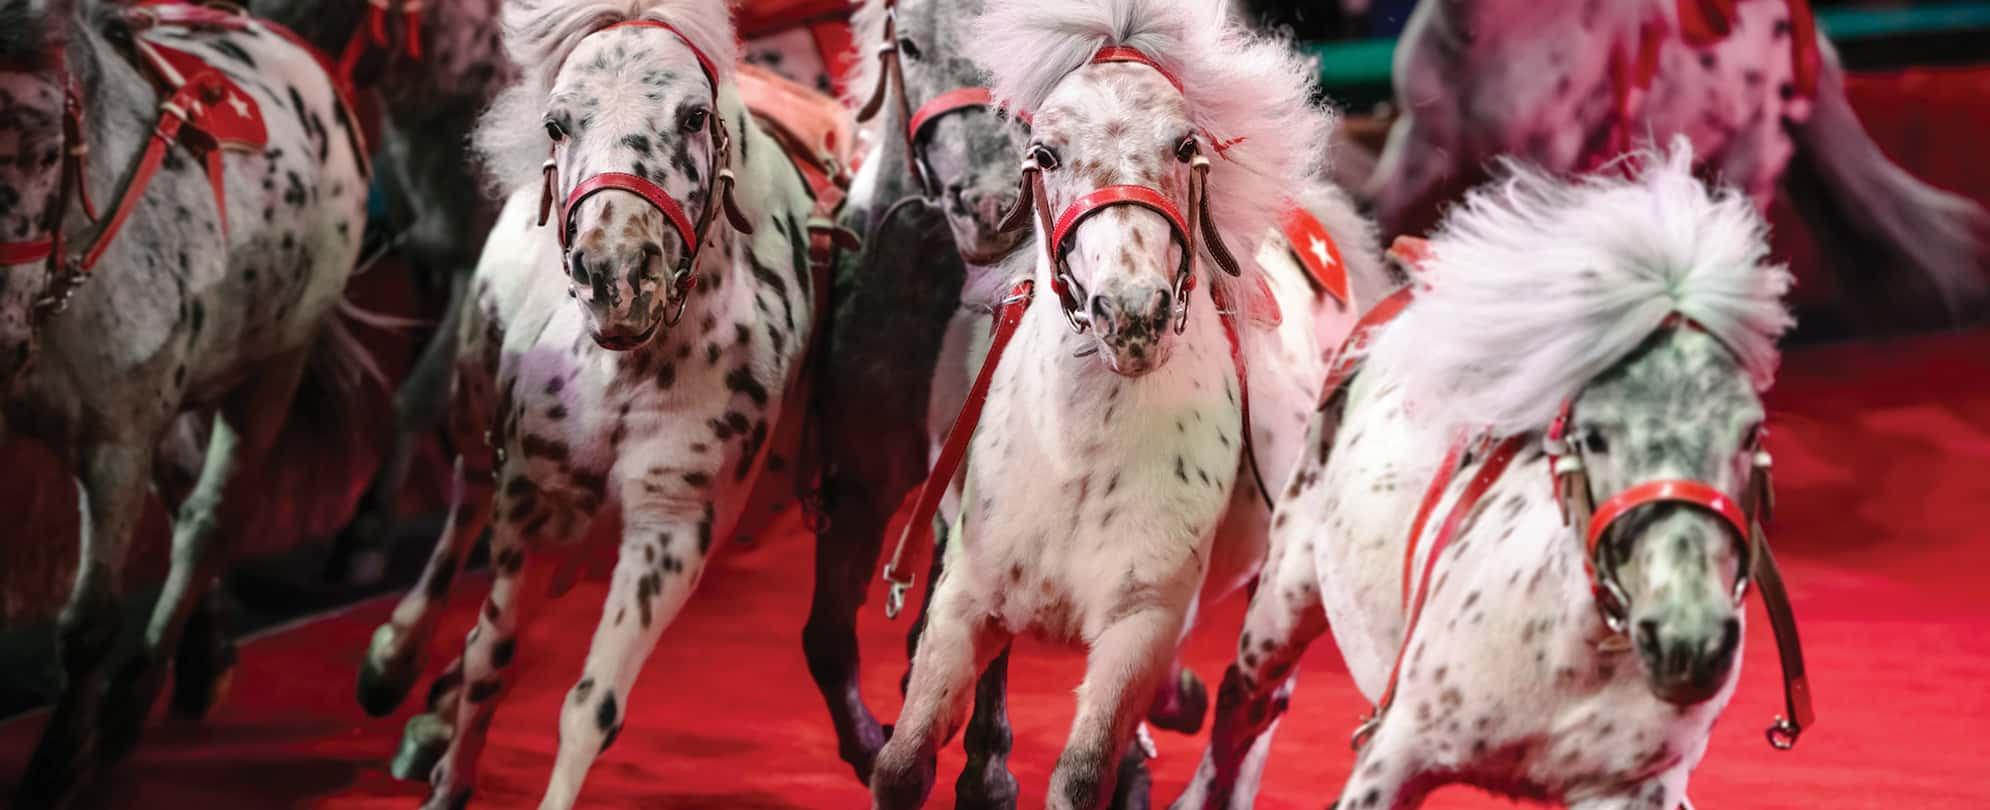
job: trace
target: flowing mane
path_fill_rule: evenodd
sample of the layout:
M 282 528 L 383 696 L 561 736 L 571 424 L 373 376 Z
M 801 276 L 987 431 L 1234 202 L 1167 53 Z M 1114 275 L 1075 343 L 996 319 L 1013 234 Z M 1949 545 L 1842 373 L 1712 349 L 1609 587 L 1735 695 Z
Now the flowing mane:
M 850 23 L 852 35 L 852 55 L 843 78 L 844 88 L 842 102 L 854 110 L 867 102 L 876 85 L 880 68 L 877 50 L 882 42 L 889 0 L 853 0 Z
M 1285 42 L 1248 31 L 1228 18 L 1217 3 L 1164 0 L 1015 0 L 992 4 L 972 25 L 970 56 L 991 70 L 996 98 L 1014 109 L 1036 110 L 1064 76 L 1085 65 L 1101 46 L 1118 45 L 1140 49 L 1180 78 L 1194 125 L 1228 144 L 1222 156 L 1211 155 L 1210 208 L 1225 239 L 1249 272 L 1257 272 L 1253 247 L 1277 217 L 1296 179 L 1322 175 L 1326 144 L 1337 121 L 1333 111 L 1313 101 L 1315 70 Z
M 1668 154 L 1644 152 L 1624 159 L 1633 179 L 1613 175 L 1570 181 L 1508 163 L 1504 178 L 1472 192 L 1431 237 L 1432 258 L 1417 280 L 1423 284 L 1412 305 L 1378 335 L 1368 352 L 1369 366 L 1404 386 L 1409 399 L 1438 423 L 1469 428 L 1488 424 L 1497 436 L 1544 428 L 1561 403 L 1592 378 L 1626 358 L 1674 312 L 1689 318 L 1736 352 L 1759 390 L 1769 387 L 1778 361 L 1775 340 L 1793 321 L 1780 299 L 1792 282 L 1785 267 L 1768 263 L 1767 227 L 1749 199 L 1734 189 L 1710 189 L 1693 176 L 1690 142 L 1676 138 Z
M 480 121 L 474 141 L 501 196 L 539 179 L 539 167 L 545 158 L 547 141 L 542 121 L 545 103 L 560 65 L 584 37 L 606 25 L 643 18 L 671 24 L 713 61 L 721 84 L 729 83 L 738 57 L 738 44 L 726 0 L 586 0 L 574 3 L 557 0 L 512 0 L 503 6 L 504 45 L 510 58 L 522 70 L 519 80 L 500 94 Z

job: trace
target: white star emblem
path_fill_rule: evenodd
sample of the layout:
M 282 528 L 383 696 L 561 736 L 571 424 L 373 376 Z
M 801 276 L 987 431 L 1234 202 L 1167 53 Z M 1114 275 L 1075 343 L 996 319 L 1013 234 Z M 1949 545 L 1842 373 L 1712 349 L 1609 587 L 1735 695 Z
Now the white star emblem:
M 1316 237 L 1309 237 L 1310 243 L 1308 250 L 1317 258 L 1321 267 L 1326 268 L 1334 267 L 1336 263 L 1333 261 L 1327 241 Z
M 249 112 L 249 106 L 246 100 L 231 92 L 227 97 L 227 101 L 234 109 L 239 116 L 247 118 Z

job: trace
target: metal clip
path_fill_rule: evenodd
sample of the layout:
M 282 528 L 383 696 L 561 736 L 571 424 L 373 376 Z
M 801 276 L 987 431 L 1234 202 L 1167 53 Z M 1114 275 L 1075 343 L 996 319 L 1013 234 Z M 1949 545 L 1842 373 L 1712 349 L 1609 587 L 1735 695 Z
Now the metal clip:
M 1778 714 L 1765 732 L 1765 736 L 1769 744 L 1778 751 L 1787 751 L 1793 748 L 1801 734 L 1802 728 L 1790 720 Z
M 896 619 L 903 610 L 906 595 L 914 583 L 914 577 L 908 577 L 902 580 L 896 578 L 895 572 L 891 566 L 887 565 L 883 571 L 882 578 L 888 585 L 885 604 L 885 612 L 888 619 Z
M 1379 707 L 1375 707 L 1353 732 L 1350 739 L 1351 749 L 1358 752 L 1362 750 L 1371 739 L 1379 727 L 1381 712 Z

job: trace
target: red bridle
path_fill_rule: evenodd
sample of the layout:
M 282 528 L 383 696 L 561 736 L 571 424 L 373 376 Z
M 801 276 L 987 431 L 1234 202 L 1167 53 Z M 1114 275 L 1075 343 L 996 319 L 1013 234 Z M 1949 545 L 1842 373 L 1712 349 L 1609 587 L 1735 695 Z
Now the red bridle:
M 1752 581 L 1759 579 L 1763 603 L 1775 633 L 1783 671 L 1787 715 L 1778 715 L 1765 733 L 1771 746 L 1787 751 L 1815 720 L 1795 617 L 1763 528 L 1774 505 L 1770 455 L 1762 445 L 1767 428 L 1756 429 L 1745 448 L 1751 469 L 1741 502 L 1705 481 L 1676 478 L 1648 480 L 1628 487 L 1595 506 L 1578 447 L 1569 440 L 1574 395 L 1564 401 L 1544 437 L 1554 492 L 1565 522 L 1577 529 L 1586 547 L 1585 564 L 1595 602 L 1607 627 L 1616 635 L 1626 631 L 1628 601 L 1602 542 L 1615 522 L 1644 506 L 1669 502 L 1714 515 L 1729 529 L 1741 553 L 1733 596 L 1738 606 Z M 1413 517 L 1403 563 L 1402 596 L 1408 623 L 1383 694 L 1351 740 L 1357 750 L 1364 746 L 1395 699 L 1401 673 L 1430 590 L 1435 567 L 1469 515 L 1525 446 L 1529 434 L 1514 434 L 1495 444 L 1463 435 L 1453 440 Z M 1352 353 L 1365 344 L 1371 332 L 1397 315 L 1413 300 L 1414 283 L 1397 291 L 1364 315 L 1335 356 L 1319 408 L 1323 410 L 1339 402 L 1357 368 Z M 1422 575 L 1412 591 L 1419 540 L 1473 448 L 1479 468 L 1456 497 L 1423 553 Z M 1399 237 L 1389 255 L 1414 270 L 1431 257 L 1429 245 L 1420 239 Z M 1700 327 L 1677 313 L 1663 321 L 1659 329 Z
M 680 203 L 656 183 L 637 174 L 615 171 L 601 172 L 582 179 L 566 197 L 560 208 L 560 223 L 556 234 L 562 249 L 562 268 L 571 280 L 571 243 L 576 231 L 574 218 L 583 202 L 591 196 L 611 189 L 629 192 L 649 203 L 669 222 L 679 238 L 682 251 L 669 288 L 666 325 L 677 324 L 696 280 L 696 260 L 706 235 L 722 207 L 734 230 L 750 235 L 754 230 L 731 197 L 736 181 L 729 164 L 730 134 L 717 105 L 719 96 L 718 71 L 708 56 L 674 26 L 655 20 L 631 20 L 606 25 L 592 33 L 624 28 L 651 28 L 668 32 L 681 41 L 697 60 L 710 87 L 714 107 L 707 116 L 707 129 L 712 141 L 712 161 L 707 176 L 713 178 L 713 186 L 697 221 L 693 222 Z M 563 138 L 554 144 L 544 165 L 539 225 L 548 223 L 558 183 L 556 156 L 560 146 L 568 141 Z
M 1189 296 L 1195 285 L 1194 269 L 1200 235 L 1217 265 L 1232 277 L 1240 274 L 1237 262 L 1222 241 L 1208 212 L 1207 176 L 1211 166 L 1196 138 L 1184 141 L 1176 156 L 1190 168 L 1188 219 L 1162 192 L 1149 186 L 1113 185 L 1093 190 L 1070 202 L 1056 218 L 1051 217 L 1043 174 L 1058 167 L 1055 159 L 1042 149 L 1033 149 L 1023 162 L 1018 204 L 1002 225 L 1003 231 L 1022 227 L 1024 211 L 1034 209 L 1047 240 L 1045 249 L 1053 268 L 1052 284 L 1071 329 L 1082 333 L 1088 326 L 1081 286 L 1070 273 L 1066 261 L 1072 233 L 1084 220 L 1112 206 L 1130 205 L 1157 212 L 1169 223 L 1174 238 L 1184 248 L 1172 290 L 1177 309 L 1173 327 L 1178 334 L 1185 329 Z M 1150 66 L 1180 92 L 1182 85 L 1175 75 L 1135 48 L 1110 46 L 1099 49 L 1087 64 L 1134 63 Z
M 929 200 L 938 198 L 945 191 L 924 157 L 924 139 L 927 129 L 948 115 L 977 110 L 1000 114 L 1003 110 L 993 102 L 991 89 L 984 87 L 962 87 L 943 92 L 913 110 L 911 106 L 904 79 L 897 28 L 895 0 L 887 0 L 883 39 L 876 50 L 880 65 L 879 76 L 872 95 L 856 116 L 859 122 L 870 121 L 882 108 L 887 94 L 891 95 L 901 121 L 905 122 L 904 134 L 909 169 Z M 1015 118 L 1027 125 L 1030 117 L 1025 113 L 1016 113 Z

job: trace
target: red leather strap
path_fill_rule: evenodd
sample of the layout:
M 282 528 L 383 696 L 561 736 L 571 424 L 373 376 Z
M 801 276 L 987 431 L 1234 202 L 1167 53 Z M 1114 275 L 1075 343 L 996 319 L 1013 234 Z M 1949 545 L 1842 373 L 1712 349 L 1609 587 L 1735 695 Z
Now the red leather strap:
M 1133 185 L 1114 185 L 1103 187 L 1081 196 L 1065 208 L 1054 225 L 1050 243 L 1053 255 L 1062 256 L 1065 240 L 1081 221 L 1107 207 L 1128 204 L 1149 208 L 1164 216 L 1187 245 L 1188 224 L 1173 203 L 1153 188 Z
M 906 133 L 909 141 L 916 143 L 923 128 L 945 115 L 968 109 L 983 108 L 993 109 L 992 92 L 986 87 L 961 87 L 941 93 L 919 107 L 908 120 Z
M 93 268 L 144 195 L 144 191 L 158 171 L 166 151 L 175 141 L 184 122 L 179 116 L 167 109 L 156 124 L 146 148 L 118 196 L 117 205 L 93 240 L 79 265 L 86 272 Z
M 1617 493 L 1597 506 L 1590 520 L 1586 541 L 1589 557 L 1593 559 L 1599 542 L 1613 522 L 1638 506 L 1662 502 L 1684 503 L 1719 516 L 1733 529 L 1737 538 L 1749 538 L 1749 519 L 1739 504 L 1732 498 L 1706 483 L 1687 479 L 1660 479 L 1643 482 Z
M 1119 63 L 1135 63 L 1145 65 L 1157 71 L 1179 92 L 1184 92 L 1182 84 L 1178 77 L 1139 49 L 1125 46 L 1106 46 L 1098 50 L 1090 61 L 1090 64 Z
M 1814 97 L 1818 89 L 1821 56 L 1814 12 L 1808 0 L 1788 0 L 1790 13 L 1794 86 L 1797 92 L 1803 97 Z
M 635 194 L 649 203 L 665 216 L 679 236 L 685 251 L 695 250 L 698 242 L 694 226 L 680 205 L 655 183 L 645 178 L 625 172 L 604 172 L 589 177 L 575 186 L 562 209 L 559 239 L 564 247 L 575 211 L 588 196 L 610 189 L 618 189 Z
M 1253 423 L 1251 418 L 1247 361 L 1241 341 L 1241 312 L 1230 304 L 1222 284 L 1211 284 L 1212 302 L 1217 310 L 1226 336 L 1238 381 L 1239 403 L 1241 418 L 1240 440 L 1246 454 L 1248 465 L 1267 511 L 1275 511 L 1272 494 L 1265 481 L 1256 457 L 1252 435 Z M 1185 301 L 1179 304 L 1186 307 L 1189 302 Z
M 1431 581 L 1435 566 L 1478 503 L 1503 474 L 1525 443 L 1526 434 L 1508 437 L 1496 446 L 1480 465 L 1478 471 L 1462 491 L 1432 538 L 1419 583 L 1412 599 L 1408 587 L 1408 575 L 1413 568 L 1417 545 L 1425 514 L 1421 511 L 1406 545 L 1405 556 L 1404 604 L 1408 617 L 1401 646 L 1389 676 L 1385 692 L 1377 705 L 1377 715 L 1387 710 L 1393 702 L 1404 661 L 1409 653 L 1412 639 L 1431 588 Z M 1460 439 L 1447 454 L 1445 466 L 1433 480 L 1425 496 L 1426 506 L 1432 506 L 1449 486 L 1457 461 L 1469 442 Z
M 53 253 L 54 241 L 50 235 L 31 240 L 0 243 L 0 267 L 44 261 Z
M 883 572 L 883 578 L 894 589 L 886 604 L 887 615 L 895 619 L 905 591 L 913 584 L 912 571 L 924 570 L 925 562 L 916 558 L 931 547 L 932 521 L 964 458 L 980 417 L 993 376 L 1033 299 L 1035 282 L 1026 278 L 1014 286 L 997 311 L 995 327 L 987 354 L 928 477 L 921 486 L 913 511 Z
M 1361 316 L 1335 353 L 1320 396 L 1320 404 L 1323 408 L 1332 397 L 1352 376 L 1357 369 L 1353 354 L 1365 345 L 1373 330 L 1393 320 L 1414 298 L 1412 286 L 1405 286 L 1390 294 Z
M 596 32 L 632 27 L 651 28 L 666 31 L 679 38 L 699 62 L 701 68 L 712 87 L 716 99 L 718 84 L 718 70 L 710 58 L 677 28 L 667 23 L 655 20 L 639 19 L 619 22 L 605 26 Z

